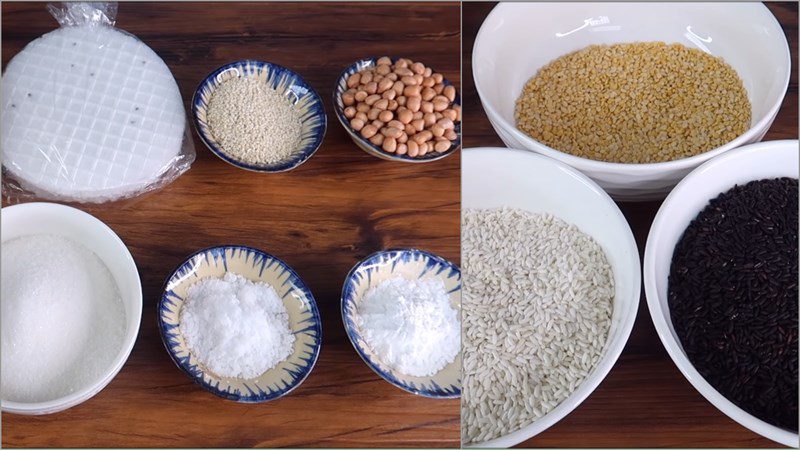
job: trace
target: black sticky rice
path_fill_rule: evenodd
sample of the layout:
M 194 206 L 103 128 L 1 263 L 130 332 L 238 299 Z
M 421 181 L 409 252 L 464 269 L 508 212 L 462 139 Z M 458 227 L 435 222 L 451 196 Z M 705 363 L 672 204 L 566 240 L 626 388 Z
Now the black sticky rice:
M 668 296 L 671 320 L 690 361 L 705 379 L 724 396 L 744 410 L 769 423 L 793 431 L 798 431 L 798 181 L 789 177 L 755 181 L 733 188 L 714 199 L 690 224 L 675 248 L 669 277 Z

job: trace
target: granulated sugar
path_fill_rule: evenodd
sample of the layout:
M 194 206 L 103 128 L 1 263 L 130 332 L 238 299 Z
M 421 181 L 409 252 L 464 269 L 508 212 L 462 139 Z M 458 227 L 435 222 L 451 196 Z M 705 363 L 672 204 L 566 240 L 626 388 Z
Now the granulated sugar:
M 223 149 L 233 157 L 243 162 L 251 164 L 269 164 L 283 161 L 299 150 L 302 128 L 299 111 L 290 103 L 289 99 L 260 80 L 240 77 L 226 81 L 219 85 L 213 93 L 208 105 L 208 120 L 211 133 L 219 142 Z
M 453 361 L 460 351 L 460 325 L 458 313 L 451 305 L 443 282 L 439 279 L 412 280 L 394 278 L 384 281 L 367 292 L 358 307 L 356 320 L 365 341 L 384 363 L 407 375 L 414 376 L 432 376 Z
M 220 377 L 254 378 L 273 368 L 292 354 L 295 338 L 289 327 L 287 310 L 273 287 L 263 282 L 254 283 L 239 275 L 229 272 L 222 278 L 205 278 L 188 287 L 188 295 L 180 314 L 180 330 L 190 351 L 204 367 Z
M 21 402 L 36 402 L 52 400 L 68 395 L 95 382 L 112 363 L 121 348 L 125 331 L 125 312 L 117 286 L 107 267 L 95 254 L 78 243 L 64 237 L 52 235 L 31 235 L 10 240 L 2 244 L 1 289 L 0 303 L 2 318 L 2 361 L 0 374 L 3 399 Z

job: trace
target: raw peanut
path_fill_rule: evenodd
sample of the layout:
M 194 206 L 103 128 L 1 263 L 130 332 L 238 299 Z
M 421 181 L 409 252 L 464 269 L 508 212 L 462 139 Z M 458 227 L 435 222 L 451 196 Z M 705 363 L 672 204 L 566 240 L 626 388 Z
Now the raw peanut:
M 375 83 L 380 84 L 380 80 L 381 82 L 383 79 L 383 75 L 381 75 L 376 73 L 372 81 L 377 82 Z
M 378 84 L 373 81 L 369 81 L 371 82 L 367 83 L 364 89 L 367 93 L 371 95 L 376 93 L 377 91 L 377 85 Z
M 433 124 L 430 128 L 430 130 L 434 137 L 438 138 L 443 136 L 445 130 L 442 126 L 437 123 Z
M 413 77 L 415 80 L 417 85 L 421 85 L 424 78 L 423 76 L 419 74 L 415 74 Z
M 458 105 L 454 105 L 452 109 L 455 111 L 457 115 L 455 120 L 453 121 L 456 122 L 460 122 L 462 117 L 461 108 L 462 107 Z
M 372 143 L 377 146 L 381 146 L 382 142 L 383 144 L 384 136 L 381 134 L 376 134 L 368 140 Z
M 342 94 L 342 101 L 345 106 L 350 106 L 354 104 L 355 102 L 354 94 L 346 92 Z
M 355 118 L 359 119 L 365 122 L 365 124 L 368 120 L 368 119 L 367 115 L 363 112 L 360 112 L 360 111 L 355 114 Z
M 351 75 L 347 79 L 346 83 L 348 88 L 352 88 L 357 87 L 360 83 L 361 76 L 360 73 L 355 73 Z
M 399 80 L 407 86 L 415 86 L 419 84 L 415 78 L 411 76 L 404 76 Z
M 376 62 L 377 65 L 391 65 L 391 59 L 387 56 L 383 56 L 385 57 L 380 57 Z
M 429 149 L 429 147 L 428 143 L 422 143 L 421 145 L 420 143 L 419 156 L 423 156 L 428 153 Z
M 416 112 L 420 110 L 421 100 L 421 98 L 417 96 L 413 96 L 415 97 L 409 97 L 406 103 L 406 107 L 413 112 Z
M 436 118 L 434 114 L 432 113 L 427 113 L 423 115 L 424 124 L 425 122 L 425 127 L 428 128 L 435 124 L 436 122 Z
M 392 88 L 396 93 L 399 96 L 401 96 L 405 87 L 405 85 L 400 81 L 395 81 Z
M 396 153 L 401 155 L 406 154 L 407 150 L 407 145 L 404 143 L 399 143 L 397 147 Z
M 367 116 L 370 121 L 378 120 L 377 119 L 381 111 L 375 108 L 371 108 L 367 113 Z
M 344 114 L 346 118 L 350 119 L 354 118 L 357 112 L 354 106 L 347 106 L 343 111 Z
M 421 111 L 426 114 L 431 113 L 434 111 L 434 107 L 433 103 L 425 101 L 426 102 L 422 102 L 421 107 Z
M 408 155 L 411 157 L 415 157 L 419 155 L 419 147 L 413 147 L 409 146 L 408 151 Z M 414 141 L 409 141 L 409 143 L 412 142 Z
M 391 111 L 385 110 L 380 113 L 378 117 L 381 121 L 386 123 L 392 121 L 394 115 Z
M 422 74 L 425 70 L 425 66 L 421 63 L 420 62 L 416 62 L 411 65 L 410 68 L 412 71 L 418 74 Z
M 382 93 L 382 98 L 390 100 L 394 99 L 397 95 L 396 91 L 392 89 L 388 89 Z
M 446 129 L 445 132 L 444 137 L 449 140 L 453 141 L 457 139 L 457 134 L 454 129 Z
M 412 118 L 414 120 L 423 119 L 424 117 L 424 113 L 421 111 L 417 111 L 413 113 Z
M 386 126 L 396 128 L 400 130 L 402 130 L 405 128 L 405 124 L 398 120 L 389 120 Z
M 419 146 L 413 139 L 411 139 L 407 141 L 407 146 L 410 153 L 413 150 L 417 155 L 419 151 Z
M 454 128 L 454 124 L 452 120 L 448 118 L 440 118 L 436 123 L 444 128 L 445 130 Z
M 381 99 L 380 95 L 376 94 L 372 94 L 367 97 L 364 101 L 364 103 L 371 106 L 375 104 L 377 101 Z
M 374 126 L 380 131 L 384 125 L 385 124 L 381 121 L 377 119 L 376 119 L 371 122 L 371 124 Z
M 391 67 L 387 65 L 378 65 L 375 69 L 376 73 L 381 75 L 384 76 L 390 73 L 391 71 Z
M 403 92 L 404 96 L 409 97 L 416 97 L 420 96 L 421 92 L 421 87 L 419 86 L 407 86 L 404 90 Z
M 421 144 L 428 141 L 433 138 L 433 134 L 428 130 L 423 130 L 414 135 L 413 139 L 419 144 Z
M 428 67 L 426 67 L 423 73 L 423 76 L 426 77 L 430 77 L 432 74 L 432 69 Z
M 359 102 L 363 102 L 369 94 L 366 91 L 360 90 L 354 94 L 354 99 Z
M 394 73 L 399 74 L 397 75 L 403 77 L 408 76 L 413 76 L 414 72 L 406 67 L 402 66 L 399 65 L 399 60 L 398 62 L 398 66 L 394 71 Z
M 446 151 L 450 148 L 451 144 L 449 141 L 445 140 L 439 140 L 441 141 L 437 141 L 434 145 L 434 150 L 439 153 L 442 153 Z
M 417 132 L 422 132 L 424 129 L 424 122 L 422 119 L 418 119 L 411 122 L 411 124 Z
M 360 80 L 361 84 L 369 84 L 373 79 L 373 74 L 370 70 L 366 70 L 361 73 L 361 78 Z
M 364 126 L 363 127 L 360 131 L 362 136 L 368 139 L 376 135 L 377 131 L 377 128 L 370 124 Z
M 433 113 L 437 121 L 443 118 L 443 116 L 441 112 L 435 112 Z
M 436 84 L 442 84 L 444 79 L 442 74 L 438 73 L 435 73 L 430 76 L 434 79 L 434 80 Z
M 438 96 L 434 98 L 433 103 L 433 109 L 436 111 L 442 111 L 446 109 L 450 104 L 450 102 L 445 98 L 447 97 Z
M 397 142 L 395 138 L 391 137 L 387 137 L 383 139 L 382 149 L 390 153 L 394 153 L 396 151 L 397 147 Z
M 384 135 L 388 137 L 397 138 L 402 134 L 402 130 L 397 128 L 391 127 L 386 127 L 381 130 L 381 131 Z
M 383 93 L 390 89 L 393 85 L 394 84 L 392 80 L 386 79 L 382 79 L 378 84 L 378 93 Z M 387 67 L 385 66 L 380 66 L 383 67 Z
M 399 121 L 403 123 L 403 124 L 407 124 L 411 122 L 413 114 L 413 112 L 407 109 L 402 109 L 404 110 L 399 111 L 397 115 Z
M 400 136 L 397 139 L 398 143 L 405 143 L 408 141 L 408 137 L 406 133 L 402 132 L 401 132 Z
M 421 91 L 420 95 L 423 101 L 429 101 L 433 99 L 436 95 L 435 91 L 432 88 L 428 87 L 424 87 Z
M 360 131 L 365 125 L 365 121 L 359 118 L 355 118 L 350 121 L 350 123 L 351 127 L 356 131 Z
M 370 106 L 364 103 L 358 103 L 356 106 L 356 110 L 359 112 L 364 112 L 364 113 L 368 112 L 371 108 Z
M 397 74 L 395 73 L 388 73 L 385 77 L 385 79 L 388 79 L 394 82 L 396 82 L 399 78 Z
M 405 134 L 409 136 L 413 136 L 417 131 L 415 127 L 411 124 L 409 123 L 410 124 L 406 124 L 404 130 Z
M 437 94 L 441 94 L 443 92 L 444 86 L 442 83 L 437 83 L 433 88 Z
M 393 111 L 397 109 L 399 105 L 397 101 L 395 100 L 389 100 L 387 109 Z
M 455 87 L 451 85 L 449 85 L 444 87 L 442 93 L 449 101 L 449 102 L 453 102 L 455 99 Z
M 383 111 L 387 109 L 388 107 L 389 100 L 380 98 L 380 99 L 376 101 L 373 105 L 373 107 Z
M 455 121 L 457 117 L 457 114 L 455 110 L 451 109 L 447 109 L 443 111 L 442 112 L 443 117 L 450 119 L 451 121 Z

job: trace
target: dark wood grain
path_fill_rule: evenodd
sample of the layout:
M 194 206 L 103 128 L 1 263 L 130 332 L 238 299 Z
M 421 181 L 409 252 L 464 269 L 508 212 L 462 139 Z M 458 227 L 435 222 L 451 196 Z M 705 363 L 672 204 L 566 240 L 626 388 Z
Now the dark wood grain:
M 144 292 L 144 308 L 139 338 L 126 365 L 111 384 L 90 401 L 61 413 L 38 417 L 3 414 L 3 447 L 253 447 L 458 447 L 459 401 L 425 399 L 403 392 L 379 378 L 360 360 L 343 331 L 339 307 L 341 286 L 347 272 L 358 260 L 379 249 L 408 246 L 429 250 L 453 261 L 459 261 L 459 154 L 434 163 L 416 165 L 387 162 L 365 154 L 352 143 L 332 113 L 331 91 L 342 69 L 361 57 L 388 54 L 420 59 L 460 84 L 460 12 L 458 3 L 418 4 L 264 3 L 120 3 L 117 26 L 138 36 L 161 56 L 174 73 L 187 104 L 199 82 L 216 67 L 243 58 L 267 60 L 295 69 L 321 94 L 328 112 L 328 129 L 323 146 L 307 163 L 286 174 L 253 174 L 228 165 L 211 154 L 194 135 L 197 160 L 188 172 L 164 189 L 124 203 L 107 206 L 78 206 L 109 224 L 127 244 L 139 268 Z M 285 398 L 264 404 L 244 405 L 219 399 L 191 382 L 169 359 L 156 329 L 155 305 L 165 278 L 191 251 L 228 242 L 259 247 L 287 261 L 309 285 L 320 307 L 323 321 L 323 345 L 314 371 L 298 389 Z M 57 26 L 42 3 L 2 3 L 2 66 L 28 42 Z
M 664 349 L 653 326 L 642 291 L 637 318 L 630 338 L 618 362 L 593 394 L 573 412 L 545 432 L 523 443 L 519 447 L 775 447 L 776 443 L 763 438 L 734 422 L 705 400 L 681 374 Z M 494 3 L 463 3 L 463 67 L 464 147 L 491 146 L 505 146 L 493 130 L 482 108 L 474 86 L 471 65 L 471 53 L 477 31 Z M 764 139 L 798 139 L 798 87 L 796 66 L 797 58 L 798 10 L 796 2 L 768 3 L 785 31 L 791 49 L 793 68 L 789 88 L 777 118 Z M 618 203 L 630 224 L 642 255 L 649 228 L 661 202 Z

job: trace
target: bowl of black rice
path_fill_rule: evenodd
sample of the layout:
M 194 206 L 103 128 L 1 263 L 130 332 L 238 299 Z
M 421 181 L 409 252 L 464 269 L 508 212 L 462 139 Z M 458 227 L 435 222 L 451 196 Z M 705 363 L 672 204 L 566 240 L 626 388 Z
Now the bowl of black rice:
M 798 179 L 800 151 L 797 139 L 748 145 L 715 158 L 697 168 L 678 184 L 659 209 L 648 236 L 644 260 L 644 278 L 648 307 L 660 338 L 674 362 L 688 380 L 708 401 L 739 424 L 771 440 L 792 447 L 798 447 Z

